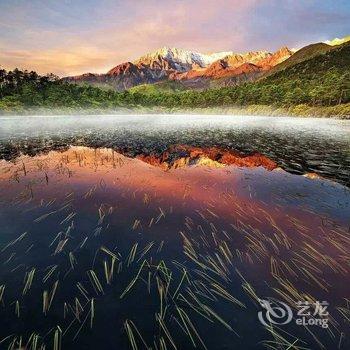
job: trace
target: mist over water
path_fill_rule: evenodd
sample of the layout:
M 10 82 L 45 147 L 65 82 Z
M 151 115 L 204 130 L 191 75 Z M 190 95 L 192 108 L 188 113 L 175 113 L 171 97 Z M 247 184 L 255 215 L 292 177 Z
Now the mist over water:
M 144 152 L 159 154 L 172 145 L 181 144 L 196 146 L 216 146 L 238 151 L 246 154 L 258 152 L 272 159 L 283 169 L 296 174 L 315 173 L 350 186 L 350 121 L 346 120 L 307 118 L 243 116 L 215 115 L 122 115 L 80 116 L 72 116 L 0 117 L 0 158 L 12 159 L 18 156 L 21 152 L 30 154 L 71 145 L 79 145 L 95 147 L 107 147 L 125 150 L 131 157 Z

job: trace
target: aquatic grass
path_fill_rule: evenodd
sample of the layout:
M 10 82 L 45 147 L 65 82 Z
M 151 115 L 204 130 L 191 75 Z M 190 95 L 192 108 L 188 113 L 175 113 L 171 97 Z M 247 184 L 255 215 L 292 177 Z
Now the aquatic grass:
M 191 332 L 192 331 L 193 333 L 199 341 L 201 345 L 202 345 L 204 349 L 208 350 L 204 342 L 200 336 L 186 312 L 181 308 L 180 307 L 176 307 L 176 309 L 181 320 L 182 320 L 183 324 L 187 331 L 187 333 L 189 336 L 192 342 L 194 343 L 194 339 Z
M 4 303 L 3 296 L 4 298 L 5 287 L 7 287 L 3 284 L 4 285 L 0 285 L 0 303 L 4 306 L 5 304 Z
M 111 263 L 110 267 L 105 259 L 103 263 L 105 275 L 106 281 L 107 284 L 111 284 L 111 283 L 113 279 L 114 271 L 114 267 L 116 259 L 113 256 L 111 259 Z
M 5 247 L 1 249 L 1 253 L 3 252 L 10 247 L 11 247 L 17 243 L 21 241 L 27 236 L 27 232 L 24 232 L 24 233 L 20 235 L 20 236 L 8 243 Z
M 23 287 L 22 295 L 25 295 L 31 287 L 34 277 L 34 276 L 36 269 L 34 268 L 32 268 L 30 272 L 26 273 L 25 282 L 24 289 Z
M 297 344 L 299 343 L 303 344 L 303 342 L 299 339 L 291 336 L 290 334 L 283 331 L 280 328 L 270 325 L 264 328 L 271 334 L 271 336 L 275 339 L 273 340 L 266 340 L 261 343 L 267 348 L 275 350 L 283 348 L 283 349 L 294 350 L 307 350 L 310 348 Z M 291 341 L 287 339 L 286 336 L 292 337 Z
M 90 270 L 86 272 L 90 280 L 90 282 L 92 286 L 95 291 L 96 294 L 104 294 L 104 291 L 101 283 L 96 274 L 94 270 Z
M 136 253 L 137 253 L 138 243 L 135 243 L 132 247 L 129 254 L 127 258 L 127 267 L 128 267 L 132 264 L 135 259 Z
M 160 315 L 156 313 L 155 316 L 157 322 L 158 320 L 158 323 L 172 346 L 175 350 L 177 350 L 177 347 L 172 337 L 170 332 L 161 316 L 162 315 Z
M 131 346 L 133 350 L 138 350 L 138 347 L 135 338 L 134 334 L 130 325 L 127 319 L 124 323 L 124 327 L 128 336 L 129 341 Z
M 53 211 L 52 211 L 48 213 L 46 213 L 35 219 L 34 220 L 35 223 L 38 223 L 44 220 L 54 214 L 58 212 L 57 210 Z
M 49 270 L 43 278 L 43 280 L 42 278 L 43 283 L 47 283 L 46 282 L 52 275 L 58 267 L 58 265 L 53 265 L 55 266 L 49 267 Z
M 16 318 L 20 318 L 20 305 L 19 300 L 16 300 L 15 305 L 15 315 L 18 317 Z
M 125 289 L 120 296 L 120 299 L 124 298 L 125 295 L 130 291 L 137 281 L 146 263 L 146 260 L 144 260 L 141 265 L 136 275 L 131 281 Z
M 139 258 L 137 259 L 137 263 L 138 262 L 143 259 L 146 254 L 150 251 L 153 246 L 155 242 L 153 241 L 152 241 L 148 243 L 141 252 Z
M 61 350 L 62 346 L 62 331 L 58 325 L 57 328 L 55 331 L 54 335 L 53 350 Z
M 90 312 L 90 329 L 94 328 L 93 327 L 93 322 L 95 315 L 95 307 L 94 300 L 92 297 L 91 301 Z
M 37 186 L 46 186 L 43 172 L 40 182 L 31 187 L 36 198 L 26 204 L 21 202 L 32 218 L 38 218 L 44 208 L 49 212 L 61 207 L 63 219 L 76 211 L 77 216 L 67 221 L 56 236 L 56 230 L 62 218 L 55 214 L 38 221 L 41 225 L 32 225 L 22 241 L 6 248 L 3 259 L 10 259 L 3 268 L 14 274 L 22 273 L 18 291 L 10 289 L 16 283 L 6 282 L 6 294 L 3 299 L 5 284 L 0 287 L 0 301 L 9 305 L 13 320 L 14 299 L 20 303 L 20 323 L 35 291 L 43 294 L 43 313 L 40 317 L 52 328 L 52 318 L 56 316 L 68 344 L 74 338 L 79 347 L 78 335 L 94 340 L 101 322 L 95 311 L 105 311 L 111 295 L 120 295 L 111 309 L 119 308 L 126 319 L 124 326 L 131 348 L 130 333 L 134 339 L 136 348 L 159 349 L 182 348 L 204 348 L 211 331 L 221 327 L 224 342 L 231 332 L 242 330 L 244 324 L 240 322 L 237 329 L 235 323 L 228 322 L 230 313 L 236 318 L 241 317 L 241 309 L 251 310 L 253 304 L 257 307 L 261 286 L 253 275 L 256 266 L 267 292 L 291 305 L 299 297 L 313 302 L 319 294 L 311 291 L 321 283 L 330 283 L 329 274 L 346 276 L 348 269 L 348 233 L 340 227 L 332 226 L 325 220 L 323 228 L 318 231 L 319 243 L 303 221 L 291 221 L 283 216 L 285 207 L 276 203 L 272 208 L 268 202 L 262 211 L 251 203 L 241 204 L 233 192 L 217 193 L 217 197 L 197 202 L 194 193 L 189 194 L 183 203 L 178 203 L 147 186 L 152 185 L 148 179 L 139 184 L 131 178 L 125 179 L 121 170 L 119 179 L 97 178 L 95 191 L 83 198 L 91 187 L 90 183 L 79 191 L 70 184 L 47 208 L 51 200 L 40 198 Z M 40 242 L 54 248 L 43 252 L 43 258 L 48 259 L 43 269 L 38 267 L 31 281 L 29 274 L 33 268 L 24 263 L 24 258 L 32 258 L 37 249 L 37 242 L 34 234 L 40 226 L 54 223 L 52 232 Z M 318 344 L 310 332 L 308 338 L 303 335 L 299 340 L 276 334 L 271 343 L 258 343 L 271 348 L 294 348 Z M 46 340 L 48 349 L 52 347 L 52 337 L 57 330 L 55 326 L 51 333 L 41 336 L 34 330 L 28 333 L 30 341 L 18 335 L 13 345 L 14 350 L 20 342 L 23 347 L 35 340 L 38 347 Z M 79 198 L 88 209 L 93 204 L 94 224 L 80 226 L 82 212 L 74 198 Z M 64 175 L 75 177 L 74 161 L 84 168 L 89 160 L 76 151 L 74 157 L 67 158 L 71 172 Z M 155 315 L 150 326 L 145 326 L 143 315 L 128 306 L 135 302 Z M 101 151 L 97 150 L 92 171 L 97 167 L 100 175 L 112 156 L 100 157 Z M 175 227 L 178 234 L 160 235 L 168 226 L 171 215 L 177 215 Z M 344 346 L 346 339 L 342 339 L 332 323 L 332 328 L 325 336 Z M 347 309 L 344 305 L 335 318 L 349 322 Z M 249 189 L 243 181 L 244 189 L 261 205 L 253 185 Z M 111 199 L 105 193 L 113 185 L 118 187 L 118 195 Z M 141 221 L 134 230 L 142 230 L 142 236 L 130 228 L 135 220 Z M 137 219 L 129 208 L 143 208 Z M 55 176 L 48 172 L 50 179 L 48 186 L 55 186 Z M 110 223 L 113 230 L 113 236 L 106 233 Z M 183 181 L 185 171 L 175 174 Z M 139 188 L 128 188 L 124 181 Z M 211 195 L 211 186 L 207 185 L 205 190 Z M 6 348 L 14 338 L 6 339 Z M 32 174 L 31 168 L 27 166 L 28 176 Z M 155 332 L 144 332 L 153 327 Z M 198 210 L 193 209 L 192 204 L 198 205 Z M 26 298 L 21 297 L 25 289 Z M 308 343 L 301 343 L 306 338 Z
M 86 298 L 84 299 L 90 300 L 90 298 L 88 296 L 89 293 L 88 292 L 84 287 L 82 283 L 81 282 L 77 282 L 76 286 L 81 294 Z
M 111 257 L 115 260 L 119 260 L 118 256 L 106 247 L 105 246 L 101 246 L 100 249 L 102 251 L 109 255 Z
M 62 252 L 69 239 L 70 238 L 65 238 L 67 239 L 60 240 L 58 243 L 54 252 L 54 255 L 58 254 Z
M 246 305 L 245 305 L 240 301 L 236 298 L 234 297 L 226 290 L 221 286 L 216 283 L 212 283 L 211 286 L 212 286 L 211 291 L 224 299 L 225 299 L 236 305 L 237 305 L 243 308 L 246 308 Z
M 80 335 L 79 334 L 87 321 L 90 315 L 90 320 L 91 322 L 92 312 L 94 312 L 94 310 L 91 306 L 85 317 L 83 321 L 82 321 L 80 326 L 75 334 L 73 338 L 73 340 L 78 339 L 76 338 Z M 92 305 L 93 307 L 93 304 Z M 93 321 L 93 318 L 92 319 Z M 90 324 L 91 326 L 91 323 Z

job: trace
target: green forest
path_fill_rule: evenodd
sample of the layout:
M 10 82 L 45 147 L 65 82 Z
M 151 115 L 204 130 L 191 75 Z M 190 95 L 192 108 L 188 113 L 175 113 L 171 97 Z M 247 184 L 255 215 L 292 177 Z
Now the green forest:
M 0 113 L 13 112 L 22 112 L 28 109 L 39 108 L 98 109 L 107 109 L 149 107 L 162 107 L 168 109 L 179 109 L 263 105 L 286 107 L 302 105 L 323 107 L 343 105 L 345 109 L 349 111 L 350 93 L 350 45 L 343 45 L 338 48 L 294 65 L 254 82 L 249 82 L 236 86 L 210 89 L 201 91 L 197 90 L 172 91 L 152 88 L 140 90 L 119 92 L 109 89 L 72 84 L 64 82 L 54 75 L 41 76 L 34 72 L 23 71 L 16 69 L 12 71 L 0 70 Z

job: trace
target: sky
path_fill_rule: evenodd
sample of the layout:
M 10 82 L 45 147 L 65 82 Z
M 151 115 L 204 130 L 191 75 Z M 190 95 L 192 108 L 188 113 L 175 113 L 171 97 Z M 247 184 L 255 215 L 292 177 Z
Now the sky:
M 350 35 L 350 0 L 148 0 L 0 0 L 0 67 L 7 69 L 16 68 L 34 70 L 42 74 L 52 72 L 60 76 L 75 75 L 87 72 L 103 73 L 120 63 L 134 60 L 144 54 L 165 46 L 182 48 L 204 53 L 222 51 L 242 52 L 260 50 L 273 51 L 282 46 L 298 48 L 308 44 Z

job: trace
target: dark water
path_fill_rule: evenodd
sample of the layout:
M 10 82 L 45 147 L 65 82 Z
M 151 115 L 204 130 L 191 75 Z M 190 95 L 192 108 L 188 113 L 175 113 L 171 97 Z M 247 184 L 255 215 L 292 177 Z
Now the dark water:
M 173 349 L 314 349 L 348 349 L 350 345 L 350 195 L 345 174 L 349 172 L 349 123 L 339 121 L 259 118 L 235 119 L 228 117 L 163 117 L 107 117 L 51 118 L 2 119 L 0 135 L 2 159 L 0 163 L 0 349 L 41 349 L 45 345 L 47 349 L 134 349 Z M 192 166 L 166 171 L 133 158 L 138 153 L 160 152 L 175 143 L 233 148 L 245 152 L 257 151 L 271 157 L 290 172 L 278 169 Z M 291 306 L 296 317 L 296 301 L 328 301 L 329 328 L 297 326 L 294 322 L 266 327 L 259 322 L 258 314 L 262 309 L 258 299 L 274 298 Z M 291 173 L 300 173 L 299 163 L 307 164 L 302 172 L 318 172 L 336 181 L 309 178 Z M 117 153 L 112 149 L 123 149 L 130 157 Z
M 160 153 L 173 144 L 184 144 L 198 146 L 218 146 L 246 153 L 258 152 L 270 158 L 286 171 L 297 174 L 312 172 L 350 186 L 350 121 L 340 120 L 264 117 L 200 116 L 148 116 L 98 116 L 54 117 L 0 117 L 0 157 L 8 160 L 16 157 L 21 153 L 34 155 L 42 151 L 64 148 L 68 145 L 80 145 L 94 147 L 106 147 L 122 150 L 132 156 L 142 153 Z

